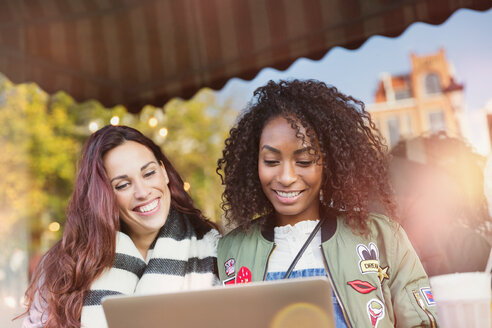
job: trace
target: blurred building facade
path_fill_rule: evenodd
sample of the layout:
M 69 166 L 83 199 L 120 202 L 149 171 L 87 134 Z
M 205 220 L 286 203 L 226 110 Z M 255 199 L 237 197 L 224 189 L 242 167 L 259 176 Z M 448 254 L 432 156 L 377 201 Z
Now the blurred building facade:
M 491 146 L 492 144 L 492 98 L 490 98 L 482 110 L 483 113 L 485 113 L 487 124 L 487 129 L 489 133 L 489 141 Z
M 375 102 L 366 107 L 389 146 L 393 146 L 402 138 L 406 139 L 426 133 L 432 133 L 440 131 L 446 131 L 448 135 L 453 136 L 468 137 L 468 132 L 466 128 L 465 107 L 463 95 L 464 85 L 457 82 L 454 78 L 450 64 L 446 59 L 444 48 L 437 53 L 420 56 L 411 53 L 411 72 L 401 75 L 391 75 L 383 72 L 375 93 Z

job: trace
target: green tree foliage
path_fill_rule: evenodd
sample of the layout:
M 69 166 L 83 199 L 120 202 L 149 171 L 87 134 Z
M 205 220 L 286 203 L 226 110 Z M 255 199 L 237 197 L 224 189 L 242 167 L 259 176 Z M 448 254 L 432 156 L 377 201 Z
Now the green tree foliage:
M 186 101 L 176 99 L 171 101 L 164 106 L 165 114 L 163 122 L 168 129 L 168 134 L 163 148 L 181 172 L 184 178 L 191 185 L 190 192 L 198 207 L 202 209 L 207 216 L 216 222 L 220 222 L 221 215 L 220 204 L 220 199 L 223 189 L 221 185 L 219 176 L 215 172 L 217 160 L 220 156 L 228 130 L 238 112 L 215 105 L 215 97 L 211 90 L 206 89 L 197 94 L 193 99 Z
M 63 104 L 58 97 L 51 97 L 45 93 L 34 84 L 28 84 L 14 85 L 2 76 L 0 82 L 0 141 L 2 149 L 2 155 L 0 163 L 0 205 L 2 212 L 2 226 L 0 234 L 8 234 L 13 225 L 22 219 L 26 219 L 31 232 L 34 247 L 39 247 L 41 235 L 46 229 L 46 225 L 52 221 L 63 222 L 66 205 L 72 189 L 77 155 L 79 151 L 81 138 L 74 135 L 73 130 L 74 123 L 67 110 L 67 103 Z M 70 99 L 63 99 L 67 102 L 74 102 Z

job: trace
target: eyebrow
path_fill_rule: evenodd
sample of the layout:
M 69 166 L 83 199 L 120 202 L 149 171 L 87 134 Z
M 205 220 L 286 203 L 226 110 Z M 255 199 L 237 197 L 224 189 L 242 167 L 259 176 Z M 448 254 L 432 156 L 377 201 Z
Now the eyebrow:
M 311 147 L 303 147 L 305 148 L 301 148 L 294 151 L 294 154 L 297 155 L 303 153 L 308 152 L 312 149 L 314 149 Z M 265 149 L 275 153 L 279 153 L 281 152 L 277 149 L 268 145 L 264 145 L 262 148 L 262 150 Z
M 128 178 L 128 175 L 119 175 L 121 176 L 114 177 L 114 178 L 110 180 L 110 184 L 111 183 L 115 180 Z M 146 169 L 147 167 L 153 163 L 158 164 L 154 161 L 151 161 L 147 163 L 141 167 L 140 171 L 142 171 Z
M 281 152 L 277 149 L 268 145 L 264 145 L 262 148 L 262 150 L 265 149 L 275 153 L 279 153 Z

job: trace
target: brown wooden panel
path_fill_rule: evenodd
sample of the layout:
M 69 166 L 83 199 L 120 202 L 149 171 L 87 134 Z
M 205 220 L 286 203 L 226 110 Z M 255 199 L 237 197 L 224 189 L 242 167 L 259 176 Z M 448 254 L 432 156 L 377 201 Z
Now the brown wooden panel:
M 0 1 L 0 71 L 16 83 L 34 81 L 49 93 L 62 89 L 78 100 L 97 99 L 107 106 L 123 104 L 136 113 L 145 104 L 162 105 L 172 97 L 190 97 L 201 87 L 221 88 L 232 76 L 250 80 L 264 67 L 285 69 L 300 57 L 318 59 L 335 46 L 357 48 L 373 34 L 392 36 L 400 35 L 412 22 L 419 21 L 440 24 L 459 8 L 486 10 L 492 7 L 492 0 L 330 0 L 194 0 L 84 0 L 74 1 L 52 0 Z M 224 26 L 232 31 L 223 31 Z

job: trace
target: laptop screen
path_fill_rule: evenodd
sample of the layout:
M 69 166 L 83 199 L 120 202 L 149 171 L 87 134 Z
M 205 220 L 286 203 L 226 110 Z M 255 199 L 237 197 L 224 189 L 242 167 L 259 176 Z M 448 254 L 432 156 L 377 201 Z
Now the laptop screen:
M 140 327 L 153 328 L 170 327 L 231 328 L 242 327 L 246 328 L 261 327 L 283 328 L 296 327 L 335 327 L 334 320 L 331 288 L 327 279 L 318 277 L 253 283 L 185 292 L 139 296 L 113 296 L 105 298 L 102 303 L 109 328 L 131 328 Z

